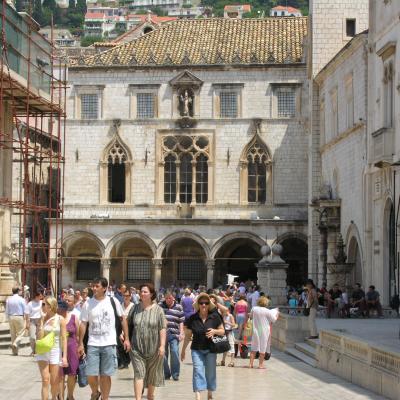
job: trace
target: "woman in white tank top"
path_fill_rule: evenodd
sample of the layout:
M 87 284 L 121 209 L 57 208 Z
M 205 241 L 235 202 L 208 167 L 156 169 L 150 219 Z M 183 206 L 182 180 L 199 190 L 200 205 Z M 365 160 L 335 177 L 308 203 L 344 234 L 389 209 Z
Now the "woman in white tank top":
M 44 301 L 45 306 L 44 307 L 45 316 L 42 318 L 39 330 L 38 339 L 42 338 L 53 331 L 55 335 L 54 347 L 48 352 L 36 356 L 42 380 L 41 397 L 42 400 L 48 400 L 49 396 L 49 382 L 50 384 L 52 400 L 57 400 L 60 390 L 60 366 L 64 367 L 68 367 L 67 356 L 67 349 L 66 326 L 65 319 L 57 314 L 57 300 L 52 297 L 46 297 Z

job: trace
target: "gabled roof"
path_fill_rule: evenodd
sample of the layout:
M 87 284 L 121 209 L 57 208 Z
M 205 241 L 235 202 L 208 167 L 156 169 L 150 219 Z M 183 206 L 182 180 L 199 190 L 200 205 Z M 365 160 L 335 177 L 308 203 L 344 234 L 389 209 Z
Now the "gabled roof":
M 141 66 L 197 65 L 256 64 L 290 64 L 303 62 L 303 47 L 304 39 L 307 34 L 307 17 L 291 17 L 285 18 L 272 17 L 261 19 L 231 19 L 219 18 L 190 20 L 184 19 L 164 24 L 158 29 L 130 42 L 122 44 L 111 49 L 91 57 L 72 61 L 71 67 Z
M 280 6 L 273 7 L 272 10 L 275 11 L 286 11 L 293 14 L 301 12 L 300 11 L 300 10 L 296 8 L 288 6 L 284 6 L 278 5 Z
M 251 5 L 247 4 L 241 4 L 239 5 L 227 5 L 224 7 L 224 11 L 229 12 L 240 10 L 241 10 L 244 12 L 251 12 Z

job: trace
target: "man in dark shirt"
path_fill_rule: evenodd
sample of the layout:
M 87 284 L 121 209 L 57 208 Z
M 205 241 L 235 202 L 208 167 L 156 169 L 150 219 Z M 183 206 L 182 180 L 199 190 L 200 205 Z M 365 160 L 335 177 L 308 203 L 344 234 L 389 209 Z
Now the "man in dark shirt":
M 341 298 L 342 292 L 339 288 L 339 284 L 334 284 L 332 289 L 329 291 L 329 295 L 324 298 L 326 298 L 327 306 L 327 314 L 328 318 L 330 318 L 335 309 L 338 305 L 339 299 Z
M 354 287 L 354 289 L 351 296 L 350 307 L 353 308 L 358 308 L 358 309 L 362 316 L 364 316 L 366 306 L 365 301 L 365 293 L 363 289 L 362 290 L 361 285 L 360 283 L 356 283 Z
M 185 318 L 182 306 L 175 301 L 175 298 L 172 292 L 167 291 L 164 295 L 165 301 L 160 304 L 164 312 L 167 322 L 167 337 L 164 360 L 164 371 L 165 379 L 169 380 L 172 377 L 175 381 L 179 380 L 180 369 L 179 352 L 179 343 L 184 337 L 184 330 L 183 325 Z M 169 363 L 169 352 L 170 354 L 170 366 Z
M 376 309 L 379 317 L 383 318 L 383 312 L 382 307 L 380 303 L 380 296 L 379 292 L 375 290 L 375 286 L 371 285 L 366 295 L 366 316 L 369 317 L 369 313 L 371 309 Z
M 115 298 L 122 304 L 124 301 L 124 294 L 126 291 L 126 285 L 122 284 L 120 284 L 118 288 L 115 292 L 114 294 L 114 298 Z

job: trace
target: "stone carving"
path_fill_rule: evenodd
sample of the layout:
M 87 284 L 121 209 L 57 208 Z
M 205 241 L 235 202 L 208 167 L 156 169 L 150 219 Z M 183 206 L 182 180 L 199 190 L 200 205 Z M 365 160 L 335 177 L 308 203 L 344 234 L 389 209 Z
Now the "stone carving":
M 191 91 L 189 93 L 189 90 L 185 90 L 184 93 L 179 94 L 179 101 L 180 115 L 183 117 L 192 117 L 193 115 L 193 95 Z

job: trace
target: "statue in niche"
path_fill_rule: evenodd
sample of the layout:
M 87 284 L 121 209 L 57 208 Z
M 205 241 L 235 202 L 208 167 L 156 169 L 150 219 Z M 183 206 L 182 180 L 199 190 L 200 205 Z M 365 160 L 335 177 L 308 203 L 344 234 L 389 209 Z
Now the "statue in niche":
M 179 107 L 180 115 L 183 117 L 192 117 L 193 115 L 193 96 L 192 92 L 187 89 L 184 92 L 179 95 Z

